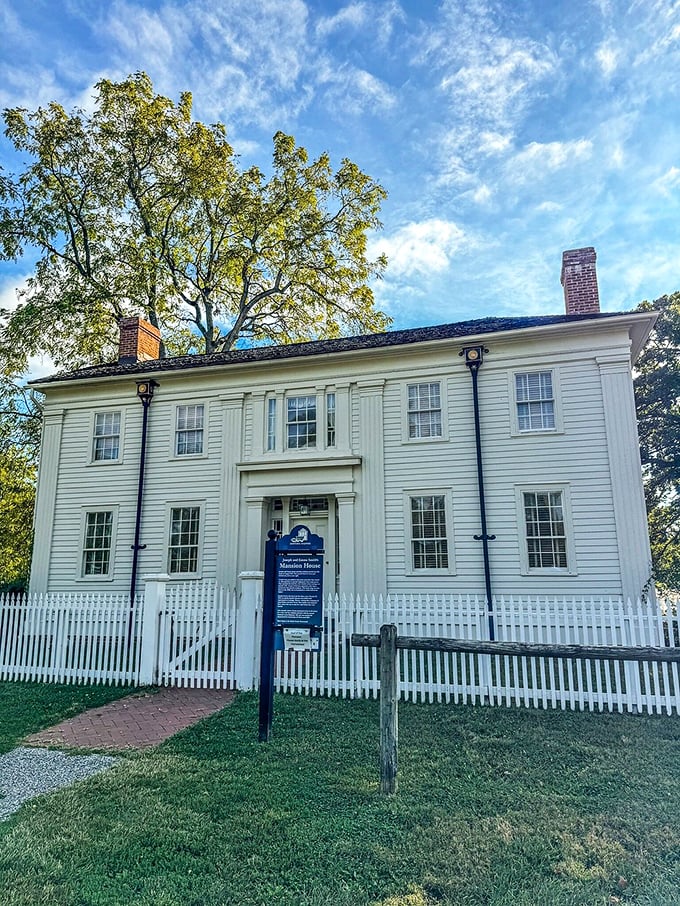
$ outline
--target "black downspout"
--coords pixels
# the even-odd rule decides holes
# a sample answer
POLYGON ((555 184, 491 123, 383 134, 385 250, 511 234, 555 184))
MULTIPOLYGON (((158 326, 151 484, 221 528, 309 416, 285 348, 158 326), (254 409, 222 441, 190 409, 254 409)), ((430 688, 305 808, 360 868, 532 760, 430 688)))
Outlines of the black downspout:
POLYGON ((141 443, 138 480, 138 487, 134 538, 134 542, 131 548, 133 552, 130 586, 130 604, 131 610, 128 631, 128 639, 130 640, 132 629, 133 608, 137 582, 139 552, 147 547, 140 544, 140 538, 144 482, 149 408, 153 395, 153 391, 158 385, 155 381, 137 382, 137 394, 143 404, 141 443))
POLYGON ((479 502, 481 525, 481 534, 473 536, 476 541, 482 540, 486 597, 488 617, 489 637, 491 641, 495 641, 489 549, 488 542, 495 539, 496 535, 489 535, 487 529, 481 437, 478 389, 478 372, 483 360, 484 347, 465 347, 460 354, 465 356, 465 362, 471 373, 473 398, 475 433, 478 486, 479 502))

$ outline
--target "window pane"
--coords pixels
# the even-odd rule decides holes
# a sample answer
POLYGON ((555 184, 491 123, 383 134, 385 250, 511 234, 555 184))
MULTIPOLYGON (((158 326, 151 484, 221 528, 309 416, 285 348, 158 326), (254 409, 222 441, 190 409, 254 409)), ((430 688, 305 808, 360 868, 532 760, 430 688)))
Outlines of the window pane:
POLYGON ((267 420, 267 450, 271 451, 275 450, 276 436, 276 399, 271 397, 268 401, 267 420))
POLYGON ((106 461, 117 460, 119 456, 120 422, 121 417, 119 412, 95 413, 93 456, 94 461, 106 461))
POLYGON ((169 556, 169 573, 196 573, 198 568, 198 554, 200 511, 200 507, 180 507, 171 509, 169 556))
POLYGON ((109 511, 86 513, 84 546, 83 550, 83 575, 107 575, 109 574, 113 518, 113 513, 109 511))
POLYGON ((516 374, 515 379, 518 426, 520 431, 543 430, 554 429, 555 425, 554 410, 554 401, 552 383, 552 373, 548 371, 516 374))
POLYGON ((287 444, 289 448, 302 448, 316 446, 316 396, 305 396, 303 397, 290 397, 287 401, 287 444))
POLYGON ((181 455, 201 454, 203 450, 204 404, 177 406, 176 454, 181 455))
POLYGON ((445 500, 444 495, 425 495, 411 498, 411 539, 413 569, 448 569, 448 549, 446 535, 445 500))
POLYGON ((326 445, 329 447, 334 447, 336 442, 336 397, 334 392, 332 393, 327 393, 326 398, 327 433, 326 445))
POLYGON ((409 438, 442 437, 441 399, 439 382, 408 385, 408 428, 409 438))
POLYGON ((562 492, 523 492, 527 542, 528 562, 530 568, 567 568, 566 531, 563 512, 562 492))

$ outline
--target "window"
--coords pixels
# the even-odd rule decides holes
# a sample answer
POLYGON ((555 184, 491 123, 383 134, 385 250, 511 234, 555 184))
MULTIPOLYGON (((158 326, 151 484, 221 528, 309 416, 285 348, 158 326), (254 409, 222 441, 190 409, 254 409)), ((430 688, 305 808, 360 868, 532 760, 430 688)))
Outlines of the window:
POLYGON ((528 565, 529 569, 567 569, 567 537, 563 491, 524 491, 522 495, 526 530, 528 565))
POLYGON ((177 415, 175 449, 176 456, 203 454, 204 404, 195 404, 193 405, 181 405, 177 407, 177 415))
POLYGON ((111 562, 111 554, 113 523, 113 511, 95 511, 85 513, 85 526, 83 550, 83 561, 82 576, 104 576, 109 575, 111 562))
POLYGON ((413 570, 448 569, 449 565, 446 518, 445 495, 441 494, 410 496, 411 548, 413 570))
POLYGON ((267 451, 274 451, 276 447, 276 399, 272 397, 268 399, 267 418, 267 451))
POLYGON ((185 574, 198 572, 199 549, 200 506, 172 507, 170 514, 169 563, 168 569, 170 574, 185 574))
POLYGON ((327 429, 326 447, 334 447, 336 443, 336 396, 334 392, 330 392, 326 394, 326 416, 327 429))
POLYGON ((299 397, 288 397, 287 402, 287 447, 298 449, 316 446, 316 433, 317 429, 316 414, 316 396, 303 396, 299 397))
POLYGON ((100 412, 95 414, 93 452, 93 461, 115 461, 119 459, 120 445, 120 434, 121 416, 120 412, 100 412))
POLYGON ((431 383, 408 384, 408 438, 413 439, 418 439, 436 437, 442 437, 442 420, 440 382, 431 382, 431 383))
POLYGON ((519 432, 554 430, 556 426, 553 384, 553 377, 551 371, 515 373, 515 391, 517 411, 517 425, 519 432))

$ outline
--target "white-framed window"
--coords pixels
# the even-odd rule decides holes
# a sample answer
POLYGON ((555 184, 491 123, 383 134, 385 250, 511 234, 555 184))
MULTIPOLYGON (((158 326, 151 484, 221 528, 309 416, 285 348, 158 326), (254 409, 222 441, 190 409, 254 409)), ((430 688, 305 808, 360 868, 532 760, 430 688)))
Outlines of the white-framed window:
POLYGON ((411 440, 416 440, 443 437, 441 386, 441 382, 436 381, 417 383, 408 383, 407 388, 407 437, 411 440))
POLYGON ((516 424, 518 433, 546 431, 554 431, 557 427, 556 419, 554 377, 552 369, 532 371, 514 373, 514 390, 516 413, 516 424))
POLYGON ((84 528, 81 575, 83 578, 92 577, 107 577, 111 575, 112 569, 112 549, 114 522, 114 510, 87 510, 84 515, 84 528))
POLYGON ((326 403, 326 447, 336 447, 336 396, 335 392, 327 392, 325 397, 326 403))
POLYGON ((267 452, 275 451, 276 447, 276 427, 277 405, 277 401, 275 397, 269 397, 267 401, 267 452))
POLYGON ((287 448, 292 449, 302 449, 316 447, 317 439, 317 395, 306 395, 304 396, 289 396, 286 400, 286 426, 287 448))
POLYGON ((200 572, 201 516, 201 505, 190 505, 170 506, 169 519, 168 569, 169 575, 196 575, 200 572))
POLYGON ((409 544, 407 571, 411 574, 436 573, 452 573, 454 569, 452 545, 452 534, 449 493, 442 490, 426 491, 405 491, 405 510, 409 544))
POLYGON ((94 417, 92 462, 112 462, 119 461, 120 457, 121 422, 121 411, 115 411, 95 412, 94 417))
POLYGON ((519 521, 523 529, 523 542, 521 550, 521 560, 522 572, 527 575, 549 572, 558 572, 572 575, 576 573, 573 549, 573 538, 569 489, 567 485, 548 484, 541 486, 525 486, 516 488, 519 521))
POLYGON ((204 404, 199 404, 177 405, 176 415, 175 456, 198 455, 204 453, 204 404))

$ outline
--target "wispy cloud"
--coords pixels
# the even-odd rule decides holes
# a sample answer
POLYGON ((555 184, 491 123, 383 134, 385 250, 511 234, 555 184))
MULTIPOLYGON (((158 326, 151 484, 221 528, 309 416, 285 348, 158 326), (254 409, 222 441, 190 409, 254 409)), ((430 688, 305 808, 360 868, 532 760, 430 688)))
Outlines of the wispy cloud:
POLYGON ((421 222, 409 223, 388 237, 382 237, 372 242, 371 255, 386 254, 389 260, 387 275, 397 277, 416 275, 430 275, 444 270, 448 267, 452 257, 468 242, 465 231, 454 222, 437 219, 432 219, 421 222))
POLYGON ((662 194, 668 196, 672 195, 676 189, 680 188, 680 168, 672 165, 664 174, 654 181, 653 188, 662 194))
POLYGON ((318 35, 325 37, 337 30, 348 28, 352 30, 363 27, 367 21, 368 11, 366 4, 362 2, 351 3, 339 10, 335 15, 321 18, 317 21, 315 30, 318 35))
POLYGON ((576 140, 561 142, 551 142, 547 143, 531 142, 508 162, 507 172, 516 184, 539 180, 546 174, 584 160, 591 157, 593 149, 592 141, 582 138, 576 140))

